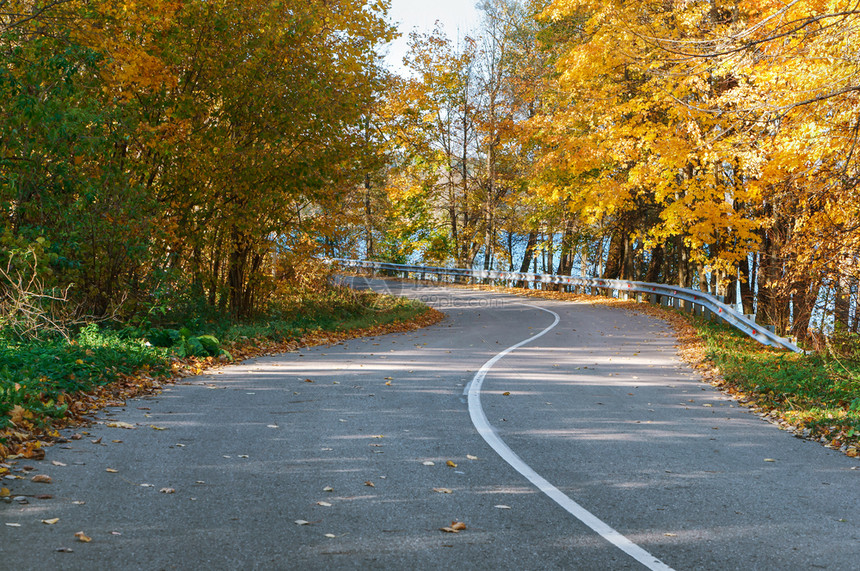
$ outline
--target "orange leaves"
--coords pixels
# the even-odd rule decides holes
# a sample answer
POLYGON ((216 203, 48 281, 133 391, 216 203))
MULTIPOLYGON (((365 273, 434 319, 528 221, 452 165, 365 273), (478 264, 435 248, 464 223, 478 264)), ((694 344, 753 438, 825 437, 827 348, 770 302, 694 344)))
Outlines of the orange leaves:
POLYGON ((459 533, 459 532, 467 529, 466 524, 462 522, 454 520, 456 521, 452 521, 450 526, 440 528, 441 531, 448 533, 459 533))

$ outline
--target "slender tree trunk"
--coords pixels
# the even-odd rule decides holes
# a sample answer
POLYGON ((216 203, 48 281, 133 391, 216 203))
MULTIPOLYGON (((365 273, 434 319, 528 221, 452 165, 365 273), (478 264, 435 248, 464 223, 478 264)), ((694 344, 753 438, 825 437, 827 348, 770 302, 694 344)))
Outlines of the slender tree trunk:
POLYGON ((651 257, 647 272, 644 277, 644 281, 652 283, 660 283, 660 271, 663 264, 664 250, 662 245, 658 245, 651 249, 651 257))
POLYGON ((744 314, 751 314, 755 313, 755 300, 753 286, 755 281, 756 265, 756 256, 753 254, 739 264, 740 284, 740 292, 743 309, 744 314))
POLYGON ((365 219, 365 233, 366 259, 371 260, 373 259, 375 254, 374 249, 373 224, 371 201, 371 183, 369 174, 365 174, 364 181, 365 197, 364 195, 365 219))
POLYGON ((850 309, 851 287, 848 277, 842 274, 838 278, 835 290, 834 315, 834 324, 837 330, 848 331, 850 326, 850 309))
POLYGON ((564 231, 560 247, 561 248, 558 268, 556 272, 560 275, 571 275, 574 260, 574 256, 575 252, 572 244, 573 238, 573 222, 568 216, 564 226, 564 231))

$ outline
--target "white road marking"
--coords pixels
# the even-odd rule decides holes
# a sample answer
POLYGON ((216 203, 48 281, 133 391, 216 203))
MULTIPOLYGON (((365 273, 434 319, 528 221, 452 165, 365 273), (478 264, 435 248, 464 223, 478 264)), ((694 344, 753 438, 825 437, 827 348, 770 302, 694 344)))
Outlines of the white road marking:
POLYGON ((466 387, 470 415, 474 426, 486 442, 510 465, 554 501, 567 511, 605 539, 651 570, 672 571, 670 567, 625 537, 566 495, 540 475, 520 458, 498 435, 494 427, 489 423, 481 405, 480 397, 482 384, 489 370, 502 358, 513 351, 541 337, 554 328, 560 322, 560 316, 552 311, 532 304, 521 304, 552 314, 555 318, 553 323, 541 332, 503 350, 485 363, 466 387))

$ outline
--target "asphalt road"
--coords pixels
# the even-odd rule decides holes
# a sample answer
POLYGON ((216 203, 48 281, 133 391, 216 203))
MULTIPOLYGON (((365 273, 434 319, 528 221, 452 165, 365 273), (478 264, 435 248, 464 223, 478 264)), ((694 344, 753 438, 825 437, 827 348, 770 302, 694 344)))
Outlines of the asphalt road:
POLYGON ((402 293, 429 300, 449 315, 441 324, 419 331, 357 340, 247 361, 168 387, 160 395, 128 402, 125 408, 107 410, 82 439, 50 448, 44 461, 19 461, 13 474, 29 463, 27 478, 2 483, 30 503, 0 503, 0 569, 736 569, 857 569, 860 564, 860 462, 778 430, 704 383, 675 356, 672 333, 660 320, 605 306, 537 300, 463 290, 404 286, 402 293), (440 530, 456 521, 466 525, 458 534, 440 530), (49 474, 53 484, 31 482, 33 474, 49 474), (108 423, 130 423, 134 429, 108 427, 108 423), (80 530, 93 540, 87 543, 75 540, 80 530))

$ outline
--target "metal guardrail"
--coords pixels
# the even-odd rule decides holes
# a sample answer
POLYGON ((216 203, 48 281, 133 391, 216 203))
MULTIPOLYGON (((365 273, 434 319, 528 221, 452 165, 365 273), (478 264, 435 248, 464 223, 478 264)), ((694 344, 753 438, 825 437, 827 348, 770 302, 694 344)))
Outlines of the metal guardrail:
POLYGON ((383 270, 404 274, 405 278, 411 274, 422 280, 429 276, 451 276, 476 280, 502 280, 521 282, 556 284, 564 286, 574 286, 616 291, 628 297, 632 294, 637 294, 637 300, 641 300, 639 296, 649 295, 651 303, 658 303, 665 298, 673 300, 673 306, 680 307, 680 300, 691 304, 693 312, 710 313, 722 319, 735 328, 764 345, 783 348, 795 352, 804 352, 789 340, 781 337, 710 294, 696 290, 663 284, 594 278, 488 270, 475 270, 389 263, 342 259, 329 260, 347 268, 359 268, 377 271, 383 270))

